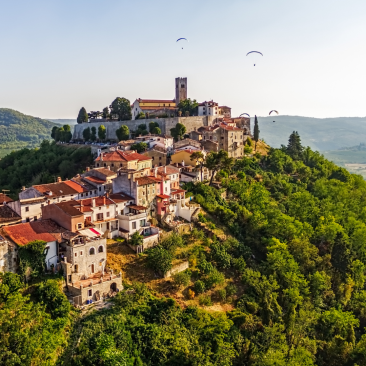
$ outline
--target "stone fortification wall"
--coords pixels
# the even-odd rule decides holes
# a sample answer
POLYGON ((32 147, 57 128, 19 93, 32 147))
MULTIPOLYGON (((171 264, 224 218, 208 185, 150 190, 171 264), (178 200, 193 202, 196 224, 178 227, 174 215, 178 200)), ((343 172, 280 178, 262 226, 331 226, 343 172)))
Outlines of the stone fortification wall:
POLYGON ((182 123, 186 128, 188 133, 202 126, 212 125, 210 124, 217 118, 212 116, 194 116, 190 117, 179 117, 167 118, 145 119, 122 121, 105 121, 86 123, 75 125, 73 136, 74 140, 78 139, 83 140, 83 129, 90 127, 96 127, 97 132, 100 125, 104 125, 106 128, 106 140, 117 140, 116 131, 121 125, 127 125, 130 131, 135 131, 140 124, 144 124, 148 127, 150 122, 157 122, 163 134, 167 134, 170 135, 170 129, 175 127, 177 123, 182 123))

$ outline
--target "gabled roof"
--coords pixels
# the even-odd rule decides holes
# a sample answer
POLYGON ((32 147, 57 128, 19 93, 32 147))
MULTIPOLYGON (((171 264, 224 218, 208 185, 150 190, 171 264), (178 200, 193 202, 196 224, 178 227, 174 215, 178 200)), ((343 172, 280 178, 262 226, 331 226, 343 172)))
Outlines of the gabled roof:
POLYGON ((139 185, 155 184, 156 182, 155 178, 151 177, 144 176, 146 177, 140 177, 135 179, 135 180, 138 184, 139 185))
POLYGON ((110 195, 110 199, 115 202, 118 203, 130 201, 134 201, 134 198, 123 193, 115 193, 110 195))
POLYGON ((78 204, 78 201, 72 200, 70 201, 69 201, 57 203, 53 204, 56 206, 61 210, 67 214, 73 217, 77 217, 82 215, 82 213, 79 208, 80 208, 80 204, 78 204))
POLYGON ((235 126, 230 126, 225 123, 220 123, 220 128, 222 128, 226 130, 235 131, 242 131, 244 130, 235 126))
POLYGON ((51 241, 61 240, 61 234, 66 230, 51 220, 40 220, 29 223, 25 223, 4 227, 4 231, 10 238, 14 242, 19 245, 25 245, 32 241, 37 240, 41 240, 47 242, 53 242, 51 241))
POLYGON ((152 159, 144 155, 138 153, 133 150, 129 151, 124 151, 116 150, 118 151, 106 152, 108 153, 103 153, 94 160, 97 161, 101 161, 101 155, 104 162, 105 161, 111 161, 120 162, 125 161, 123 162, 133 161, 138 160, 136 161, 150 160, 152 159))
POLYGON ((65 183, 69 181, 65 181, 63 182, 59 182, 47 184, 37 185, 33 186, 34 190, 35 189, 42 194, 48 197, 56 197, 66 195, 71 195, 79 193, 72 185, 76 183, 70 184, 65 183))
POLYGON ((139 98, 135 100, 139 102, 140 103, 164 103, 162 104, 167 103, 174 103, 175 105, 175 100, 162 100, 150 99, 152 100, 148 99, 143 99, 139 98))
POLYGON ((0 224, 5 223, 15 222, 21 220, 21 216, 20 216, 15 212, 8 206, 6 204, 4 205, 0 205, 0 224))
POLYGON ((158 173, 161 175, 166 175, 179 174, 179 169, 175 167, 171 166, 167 166, 165 167, 157 167, 158 173))
POLYGON ((94 186, 90 184, 86 181, 85 182, 84 178, 80 177, 77 176, 77 177, 72 178, 72 181, 80 185, 85 189, 88 191, 94 190, 95 188, 94 186))
POLYGON ((9 197, 2 193, 0 193, 0 205, 1 205, 5 202, 12 202, 13 200, 9 197))
POLYGON ((76 182, 75 182, 71 180, 68 180, 64 182, 66 184, 72 188, 79 193, 81 193, 88 192, 89 190, 76 182))
POLYGON ((88 177, 84 177, 84 180, 89 181, 96 184, 102 184, 106 183, 106 181, 102 179, 96 177, 90 176, 86 176, 88 177))
POLYGON ((194 149, 183 149, 175 152, 172 156, 176 155, 180 153, 184 153, 184 152, 189 154, 193 154, 193 153, 198 151, 202 151, 203 150, 196 148, 198 149, 192 150, 194 149))

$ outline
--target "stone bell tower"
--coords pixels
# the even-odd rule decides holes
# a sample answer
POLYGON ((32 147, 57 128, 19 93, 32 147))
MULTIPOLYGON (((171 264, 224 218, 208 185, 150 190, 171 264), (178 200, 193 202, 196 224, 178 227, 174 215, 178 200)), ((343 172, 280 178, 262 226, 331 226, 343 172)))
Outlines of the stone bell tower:
POLYGON ((187 78, 181 78, 179 77, 175 79, 175 99, 177 105, 180 101, 188 99, 187 98, 187 78))

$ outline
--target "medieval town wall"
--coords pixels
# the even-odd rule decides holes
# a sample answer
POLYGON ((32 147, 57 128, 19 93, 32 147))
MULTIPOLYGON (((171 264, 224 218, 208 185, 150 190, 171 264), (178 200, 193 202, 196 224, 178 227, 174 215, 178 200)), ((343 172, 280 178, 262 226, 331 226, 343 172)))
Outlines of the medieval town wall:
POLYGON ((83 129, 95 127, 98 132, 99 126, 104 125, 106 129, 106 140, 117 140, 116 131, 121 125, 126 125, 130 131, 135 131, 140 124, 145 124, 148 130, 150 122, 157 122, 163 134, 171 135, 170 129, 175 127, 177 123, 182 123, 187 129, 186 134, 199 128, 199 127, 211 125, 217 117, 211 116, 193 116, 189 117, 178 117, 166 118, 144 119, 124 121, 105 121, 85 123, 75 125, 73 135, 74 140, 83 140, 83 129))

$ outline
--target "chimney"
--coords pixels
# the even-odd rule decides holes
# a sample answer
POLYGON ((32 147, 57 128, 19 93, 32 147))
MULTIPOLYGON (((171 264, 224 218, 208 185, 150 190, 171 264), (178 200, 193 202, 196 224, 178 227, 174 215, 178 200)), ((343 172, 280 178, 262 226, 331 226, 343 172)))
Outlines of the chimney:
POLYGON ((100 156, 100 161, 103 161, 103 153, 101 153, 100 156))
POLYGON ((110 166, 107 166, 107 169, 110 170, 110 166))
POLYGON ((48 200, 47 202, 48 206, 50 204, 50 200, 48 200))
POLYGON ((89 172, 90 171, 90 167, 86 167, 86 172, 89 172))
POLYGON ((154 170, 154 175, 156 179, 157 176, 157 169, 158 171, 157 166, 154 170))
POLYGON ((185 163, 183 159, 182 161, 182 167, 186 166, 185 165, 185 163))
POLYGON ((103 200, 103 204, 105 207, 106 203, 106 198, 104 195, 103 200))
POLYGON ((92 207, 96 207, 96 202, 95 198, 92 198, 92 207))
POLYGON ((106 191, 106 197, 109 198, 110 196, 109 190, 107 193, 106 191))
POLYGON ((57 177, 57 182, 62 182, 62 181, 61 177, 57 177))
POLYGON ((24 186, 22 186, 22 191, 25 191, 26 187, 24 186))
POLYGON ((166 172, 166 166, 164 166, 164 172, 166 175, 167 170, 166 172))

